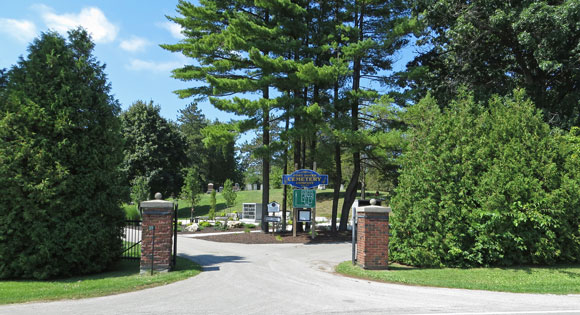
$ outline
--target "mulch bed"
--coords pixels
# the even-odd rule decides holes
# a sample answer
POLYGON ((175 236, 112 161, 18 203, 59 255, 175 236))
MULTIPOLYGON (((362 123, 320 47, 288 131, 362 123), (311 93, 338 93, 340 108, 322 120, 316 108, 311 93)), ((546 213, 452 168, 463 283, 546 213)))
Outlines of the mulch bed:
MULTIPOLYGON (((223 234, 217 233, 213 235, 197 238, 200 239, 217 242, 252 244, 267 244, 290 243, 313 244, 324 243, 347 242, 351 242, 352 238, 352 234, 349 232, 332 234, 334 233, 326 231, 319 231, 313 241, 308 233, 298 233, 296 237, 293 237, 292 232, 278 233, 270 233, 266 234, 262 232, 252 233, 223 234)), ((231 232, 235 230, 227 230, 231 232)))
MULTIPOLYGON (((212 233, 233 232, 244 232, 246 228, 230 228, 226 230, 224 230, 220 228, 216 228, 212 226, 208 227, 207 227, 200 231, 194 232, 186 232, 188 231, 179 232, 179 234, 201 234, 212 233)), ((260 230, 260 227, 256 227, 249 230, 253 231, 256 230, 260 230)))

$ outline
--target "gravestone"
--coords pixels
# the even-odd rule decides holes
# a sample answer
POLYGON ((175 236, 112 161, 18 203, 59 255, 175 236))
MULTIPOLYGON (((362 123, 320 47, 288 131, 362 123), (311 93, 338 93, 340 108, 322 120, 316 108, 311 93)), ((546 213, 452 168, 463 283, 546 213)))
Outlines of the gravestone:
POLYGON ((222 186, 220 186, 218 190, 219 194, 220 193, 223 191, 224 187, 222 186))
POLYGON ((240 191, 240 187, 238 183, 235 183, 233 190, 236 192, 240 191))
POLYGON ((344 190, 344 186, 345 185, 341 184, 340 189, 342 192, 344 190))
POLYGON ((258 188, 257 184, 254 184, 252 185, 253 189, 251 190, 258 190, 258 188))
POLYGON ((260 183, 259 190, 262 190, 263 189, 263 185, 261 184, 260 183))
POLYGON ((209 183, 208 185, 208 189, 207 193, 211 193, 212 192, 214 188, 212 187, 214 186, 213 183, 209 183))
POLYGON ((246 191, 251 191, 252 189, 252 185, 250 184, 246 184, 246 191))

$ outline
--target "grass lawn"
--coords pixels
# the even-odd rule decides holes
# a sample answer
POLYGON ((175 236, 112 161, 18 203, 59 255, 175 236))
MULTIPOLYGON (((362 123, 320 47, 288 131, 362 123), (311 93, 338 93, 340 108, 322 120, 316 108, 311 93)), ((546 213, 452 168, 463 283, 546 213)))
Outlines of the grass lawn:
POLYGON ((115 270, 92 275, 71 278, 42 281, 27 280, 9 281, 0 281, 0 304, 20 303, 36 301, 42 301, 66 299, 76 299, 101 296, 133 291, 163 285, 185 279, 201 273, 201 266, 185 258, 177 257, 177 265, 174 271, 167 273, 160 273, 152 276, 139 274, 139 261, 120 261, 115 270))
POLYGON ((580 265, 555 266, 551 267, 521 267, 499 268, 481 268, 459 269, 450 268, 434 269, 426 269, 406 267, 395 264, 391 266, 389 270, 379 271, 365 270, 358 266, 353 266, 351 261, 346 261, 335 267, 338 273, 359 278, 388 282, 427 286, 511 292, 522 293, 580 294, 580 265))
MULTIPOLYGON (((239 191, 236 200, 234 207, 228 209, 221 193, 216 193, 216 214, 223 212, 234 212, 232 211, 242 212, 242 203, 261 203, 262 191, 239 191)), ((327 189, 325 190, 317 190, 317 211, 316 216, 331 218, 333 189, 327 189)), ((200 203, 195 209, 195 216, 207 216, 210 208, 210 194, 203 194, 200 203)), ((178 216, 181 220, 190 218, 190 212, 191 206, 189 202, 184 200, 179 200, 179 207, 178 216)), ((283 200, 283 189, 270 189, 270 202, 276 201, 281 204, 283 200)), ((344 192, 341 190, 338 208, 338 216, 340 219, 340 214, 343 202, 344 192)), ((367 198, 374 198, 374 194, 369 194, 367 198)), ((126 211, 131 211, 127 205, 126 211)), ((287 192, 292 193, 290 189, 287 192)), ((360 196, 360 191, 358 195, 360 196)))
MULTIPOLYGON (((223 212, 234 212, 232 211, 242 212, 242 203, 261 203, 262 191, 238 191, 234 207, 228 208, 221 193, 216 193, 216 216, 223 212)), ((332 201, 333 193, 332 189, 317 190, 317 204, 316 217, 322 217, 331 218, 332 201)), ((195 216, 207 216, 210 208, 210 194, 202 194, 200 203, 195 207, 195 216)), ((185 200, 179 200, 178 219, 190 219, 191 204, 185 200)), ((283 200, 283 189, 270 189, 270 202, 276 201, 281 204, 283 200)), ((124 204, 123 207, 128 217, 137 219, 139 216, 135 205, 124 204)), ((338 207, 338 219, 340 216, 345 192, 341 190, 338 207)), ((367 199, 374 198, 374 193, 369 192, 367 199)), ((379 198, 383 197, 385 193, 382 193, 379 198)), ((292 194, 291 188, 287 191, 292 194)), ((360 196, 360 190, 357 195, 360 196)))

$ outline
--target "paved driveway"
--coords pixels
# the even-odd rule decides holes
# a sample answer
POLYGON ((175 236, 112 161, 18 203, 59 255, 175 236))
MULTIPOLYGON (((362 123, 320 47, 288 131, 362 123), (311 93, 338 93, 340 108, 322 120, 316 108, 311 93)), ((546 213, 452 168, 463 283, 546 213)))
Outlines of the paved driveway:
POLYGON ((432 288, 379 283, 339 276, 333 273, 333 266, 342 261, 350 259, 350 244, 329 244, 301 245, 289 244, 255 245, 217 243, 183 237, 179 237, 179 254, 194 260, 204 266, 205 271, 196 277, 165 286, 125 294, 80 300, 0 306, 0 314, 358 314, 580 314, 580 295, 567 296, 501 293, 470 290, 432 288))

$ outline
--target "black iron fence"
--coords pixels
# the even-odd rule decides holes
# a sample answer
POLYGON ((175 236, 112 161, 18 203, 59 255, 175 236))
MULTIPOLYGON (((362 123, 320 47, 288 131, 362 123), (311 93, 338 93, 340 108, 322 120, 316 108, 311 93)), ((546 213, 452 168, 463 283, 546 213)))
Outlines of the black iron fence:
POLYGON ((124 250, 121 257, 122 259, 133 260, 140 260, 141 254, 141 243, 142 239, 141 226, 141 220, 126 220, 124 231, 123 244, 124 250))
POLYGON ((172 259, 172 268, 176 268, 177 250, 177 232, 179 227, 178 226, 178 213, 179 205, 178 207, 178 202, 177 200, 174 204, 173 212, 174 210, 173 219, 173 238, 172 259))
MULTIPOLYGON (((142 228, 142 220, 126 220, 125 222, 123 242, 124 249, 120 258, 130 260, 140 260, 141 256, 142 228)), ((172 259, 171 264, 173 268, 176 266, 177 250, 177 242, 178 220, 177 215, 178 207, 178 203, 175 201, 173 210, 174 212, 172 226, 173 234, 172 259)))

